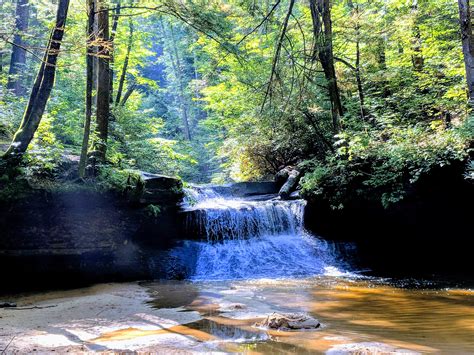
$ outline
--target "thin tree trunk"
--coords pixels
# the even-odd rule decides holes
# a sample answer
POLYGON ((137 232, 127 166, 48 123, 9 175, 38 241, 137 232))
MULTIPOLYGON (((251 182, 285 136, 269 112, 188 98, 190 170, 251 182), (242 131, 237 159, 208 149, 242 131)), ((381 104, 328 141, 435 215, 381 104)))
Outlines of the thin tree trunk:
POLYGON ((170 37, 172 49, 173 53, 169 52, 169 54, 175 76, 178 82, 178 86, 179 92, 178 98, 180 105, 182 113, 182 119, 183 129, 184 135, 186 140, 191 140, 191 135, 189 126, 188 111, 188 106, 186 102, 185 92, 184 87, 184 79, 182 73, 183 68, 182 68, 179 54, 178 49, 176 45, 176 41, 174 31, 172 24, 170 24, 170 37))
POLYGON ((385 34, 382 34, 377 40, 377 63, 380 71, 381 70, 386 70, 387 68, 386 55, 386 39, 384 38, 385 34))
POLYGON ((122 69, 119 81, 115 103, 116 106, 120 104, 127 71, 128 68, 130 55, 133 43, 133 34, 134 32, 133 21, 131 17, 129 19, 129 39, 127 47, 127 50, 122 69))
POLYGON ((361 31, 361 27, 359 19, 359 6, 354 4, 350 1, 350 5, 354 14, 356 17, 355 31, 356 43, 356 58, 355 73, 357 85, 360 107, 360 114, 362 119, 364 120, 366 115, 365 102, 365 98, 362 81, 361 74, 361 55, 360 51, 361 31))
POLYGON ((113 91, 114 71, 115 52, 114 45, 114 40, 115 38, 118 25, 119 15, 120 17, 121 6, 120 1, 118 1, 114 11, 110 40, 110 95, 109 93, 110 98, 110 102, 113 103, 113 91))
POLYGON ((413 51, 412 58, 413 69, 416 71, 422 71, 424 66, 424 58, 422 52, 422 46, 421 33, 418 22, 419 21, 418 16, 418 0, 413 0, 412 5, 413 27, 412 50, 413 51))
POLYGON ((467 85, 468 87, 468 97, 470 106, 474 108, 474 38, 472 28, 472 23, 470 1, 468 0, 458 0, 460 17, 461 32, 462 38, 462 45, 465 65, 467 85))
POLYGON ((361 117, 364 121, 366 115, 365 102, 365 97, 363 89, 362 78, 361 79, 360 58, 360 40, 361 39, 357 38, 356 47, 356 77, 360 107, 360 111, 361 117))
POLYGON ((261 109, 262 111, 265 106, 268 97, 272 98, 272 89, 273 79, 276 74, 278 64, 280 56, 281 50, 288 26, 289 20, 292 14, 294 5, 296 0, 290 0, 287 12, 284 20, 278 43, 277 44, 275 52, 273 59, 269 82, 265 94, 262 104, 261 109))
POLYGON ((23 39, 23 34, 28 30, 29 8, 28 0, 17 0, 16 13, 15 32, 11 57, 7 87, 7 88, 12 90, 17 96, 21 96, 27 93, 20 77, 20 73, 24 71, 26 62, 26 57, 25 42, 23 39))
POLYGON ((52 31, 44 57, 33 87, 30 96, 29 101, 19 128, 14 137, 11 144, 3 158, 14 163, 18 163, 29 145, 40 123, 43 114, 52 89, 54 85, 54 81, 57 61, 63 37, 69 4, 69 0, 59 0, 56 17, 55 27, 52 31))
POLYGON ((337 82, 334 60, 332 38, 332 26, 329 0, 310 0, 310 7, 313 25, 313 30, 315 45, 313 56, 315 58, 317 54, 321 63, 328 86, 328 92, 331 105, 333 125, 334 132, 340 131, 340 117, 343 115, 344 111, 337 82))
POLYGON ((85 175, 85 171, 87 160, 87 155, 89 143, 90 131, 92 112, 92 102, 93 80, 93 65, 95 50, 92 45, 94 38, 95 0, 87 0, 88 12, 87 37, 86 64, 86 91, 85 114, 84 131, 79 167, 79 175, 82 179, 85 175))
MULTIPOLYGON (((93 67, 93 106, 97 107, 97 97, 98 77, 98 67, 99 57, 98 53, 99 49, 98 46, 94 46, 93 67)), ((98 13, 99 12, 95 11, 94 18, 94 26, 93 31, 95 35, 95 40, 97 40, 97 35, 99 31, 98 28, 98 13)), ((99 0, 95 0, 95 7, 97 11, 97 9, 99 0)))
POLYGON ((121 102, 120 103, 121 106, 125 106, 126 103, 133 92, 137 86, 137 84, 136 83, 132 83, 129 87, 125 93, 121 102))
POLYGON ((109 44, 109 19, 107 7, 108 6, 105 0, 98 0, 98 4, 97 8, 98 14, 98 35, 97 33, 99 47, 98 52, 98 70, 97 99, 97 103, 96 118, 97 122, 96 131, 96 140, 94 145, 95 157, 98 162, 105 162, 107 148, 108 128, 110 109, 110 76, 109 63, 110 59, 109 44))

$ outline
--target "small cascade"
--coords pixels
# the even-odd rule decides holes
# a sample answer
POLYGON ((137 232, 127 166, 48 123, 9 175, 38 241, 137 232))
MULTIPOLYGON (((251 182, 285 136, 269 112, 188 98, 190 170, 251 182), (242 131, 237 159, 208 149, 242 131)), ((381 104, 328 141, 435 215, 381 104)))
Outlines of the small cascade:
POLYGON ((306 203, 304 200, 290 201, 282 201, 275 198, 269 200, 259 201, 244 199, 231 199, 205 189, 200 193, 193 192, 192 198, 199 202, 185 206, 189 212, 187 223, 193 230, 197 230, 206 237, 207 241, 212 242, 228 240, 239 240, 252 237, 259 237, 267 235, 296 234, 302 229, 304 208, 306 203))
POLYGON ((303 226, 303 219, 306 200, 283 201, 274 195, 264 195, 248 197, 235 197, 221 189, 205 186, 188 188, 183 207, 187 214, 188 229, 200 235, 202 241, 186 241, 171 251, 170 258, 173 264, 172 269, 184 270, 186 277, 193 280, 212 280, 254 278, 299 277, 321 274, 328 270, 337 270, 334 249, 326 242, 306 232, 303 226))

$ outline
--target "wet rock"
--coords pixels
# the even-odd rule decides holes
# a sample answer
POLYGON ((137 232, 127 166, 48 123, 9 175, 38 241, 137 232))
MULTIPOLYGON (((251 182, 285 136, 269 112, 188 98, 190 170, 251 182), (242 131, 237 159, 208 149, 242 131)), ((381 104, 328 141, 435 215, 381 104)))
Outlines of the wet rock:
POLYGON ((260 323, 257 323, 256 326, 261 327, 266 327, 271 329, 286 330, 314 329, 320 328, 320 323, 315 319, 309 316, 302 314, 285 314, 273 313, 260 323))
POLYGON ((289 173, 288 178, 280 190, 279 193, 280 198, 285 199, 289 199, 291 192, 295 190, 297 186, 300 179, 300 172, 296 170, 293 170, 289 173))
POLYGON ((247 309, 247 307, 245 304, 239 303, 231 303, 227 304, 221 304, 221 306, 220 310, 223 312, 229 312, 247 309))
POLYGON ((302 198, 300 191, 293 191, 288 197, 289 200, 297 200, 302 198))
POLYGON ((290 167, 286 167, 278 171, 278 173, 276 174, 275 175, 274 181, 281 187, 287 180, 292 170, 290 167))
POLYGON ((60 180, 67 181, 71 181, 76 179, 79 177, 78 172, 79 166, 80 156, 71 154, 63 154, 59 163, 57 175, 60 180))

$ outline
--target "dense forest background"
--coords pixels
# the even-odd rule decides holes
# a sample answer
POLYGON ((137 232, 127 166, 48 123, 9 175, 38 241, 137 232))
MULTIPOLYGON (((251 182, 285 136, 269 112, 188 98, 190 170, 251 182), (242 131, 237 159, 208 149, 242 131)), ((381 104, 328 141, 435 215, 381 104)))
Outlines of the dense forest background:
POLYGON ((20 156, 22 161, 14 163, 15 173, 5 172, 2 178, 4 184, 13 176, 33 184, 53 184, 63 179, 64 164, 81 159, 78 176, 106 185, 119 185, 132 173, 139 170, 179 176, 188 182, 202 183, 268 179, 285 167, 295 167, 305 175, 300 184, 306 196, 326 195, 336 207, 341 207, 345 195, 357 192, 376 195, 384 205, 400 201, 410 185, 431 169, 460 161, 466 164, 465 179, 474 179, 474 164, 470 161, 474 124, 470 116, 473 95, 472 33, 470 4, 465 0, 232 0, 109 1, 102 0, 2 0, 0 17, 0 138, 7 166, 12 156, 20 156), (30 129, 32 139, 24 153, 19 142, 30 129), (26 129, 28 122, 37 122, 39 126, 26 129), (38 100, 48 104, 43 113, 38 100))

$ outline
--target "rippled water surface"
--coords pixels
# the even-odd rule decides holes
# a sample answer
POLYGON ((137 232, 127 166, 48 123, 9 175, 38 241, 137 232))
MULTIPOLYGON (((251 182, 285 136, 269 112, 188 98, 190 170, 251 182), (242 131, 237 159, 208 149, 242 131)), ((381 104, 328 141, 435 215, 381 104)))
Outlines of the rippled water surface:
POLYGON ((177 331, 193 335, 205 342, 212 342, 218 349, 231 352, 252 351, 259 353, 311 353, 315 352, 390 353, 397 351, 422 352, 474 353, 474 291, 465 289, 422 289, 399 288, 388 283, 372 280, 355 280, 330 277, 318 277, 309 279, 291 280, 261 280, 230 282, 187 283, 181 282, 147 284, 154 297, 153 307, 160 308, 178 307, 182 306, 189 310, 197 310, 203 315, 202 320, 181 327, 177 331), (307 313, 318 319, 322 325, 320 329, 308 331, 287 331, 263 330, 253 326, 258 319, 273 312, 307 313))

